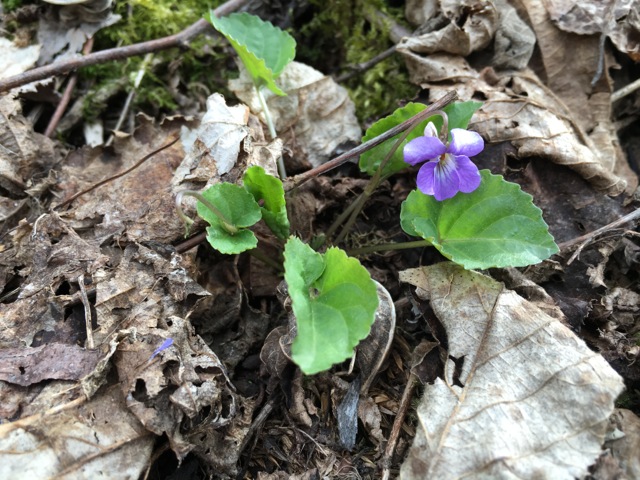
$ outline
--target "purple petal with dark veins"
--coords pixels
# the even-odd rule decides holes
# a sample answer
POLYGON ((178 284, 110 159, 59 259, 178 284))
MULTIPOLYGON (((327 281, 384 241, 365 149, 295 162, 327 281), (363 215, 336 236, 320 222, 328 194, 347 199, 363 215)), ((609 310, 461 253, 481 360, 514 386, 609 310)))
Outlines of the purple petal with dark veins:
POLYGON ((409 164, 414 165, 434 159, 446 152, 446 147, 438 138, 421 136, 414 139, 407 143, 403 149, 404 161, 409 164))
POLYGON ((434 182, 434 196, 436 200, 441 201, 453 197, 459 190, 459 180, 457 172, 455 159, 451 155, 446 155, 444 160, 440 161, 435 169, 434 182))
POLYGON ((454 128, 451 132, 452 139, 448 147, 447 152, 456 155, 464 155, 468 157, 474 156, 481 152, 484 148, 484 141, 480 135, 476 132, 466 130, 462 129, 454 128))
POLYGON ((438 161, 431 161, 426 163, 422 166, 418 172, 417 177, 417 186, 421 192, 427 195, 434 195, 434 171, 438 164, 438 161))
POLYGON ((464 193, 470 193, 477 189, 482 181, 477 167, 467 156, 460 155, 455 157, 456 169, 459 179, 459 190, 464 193))

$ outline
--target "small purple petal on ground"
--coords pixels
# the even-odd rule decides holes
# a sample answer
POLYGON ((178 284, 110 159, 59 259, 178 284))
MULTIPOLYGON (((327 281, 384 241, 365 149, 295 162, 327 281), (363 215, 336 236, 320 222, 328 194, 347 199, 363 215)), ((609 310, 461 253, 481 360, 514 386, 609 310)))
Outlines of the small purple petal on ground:
POLYGON ((168 348, 173 344, 173 340, 172 338, 168 338, 155 350, 150 358, 150 360, 151 360, 156 357, 159 353, 168 348))

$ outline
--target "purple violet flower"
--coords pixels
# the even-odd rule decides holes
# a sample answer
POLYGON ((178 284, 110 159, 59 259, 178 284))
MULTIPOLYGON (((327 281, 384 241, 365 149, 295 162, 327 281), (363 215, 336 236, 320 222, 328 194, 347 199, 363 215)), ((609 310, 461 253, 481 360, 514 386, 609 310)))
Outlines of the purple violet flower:
POLYGON ((438 137, 436 128, 430 121, 425 128, 425 135, 414 139, 406 144, 403 151, 405 162, 414 165, 424 163, 417 174, 417 187, 425 194, 434 196, 439 201, 454 197, 458 192, 470 193, 479 187, 481 179, 477 166, 471 161, 469 157, 476 155, 484 149, 484 141, 478 133, 463 129, 455 128, 451 130, 452 141, 446 146, 438 137))

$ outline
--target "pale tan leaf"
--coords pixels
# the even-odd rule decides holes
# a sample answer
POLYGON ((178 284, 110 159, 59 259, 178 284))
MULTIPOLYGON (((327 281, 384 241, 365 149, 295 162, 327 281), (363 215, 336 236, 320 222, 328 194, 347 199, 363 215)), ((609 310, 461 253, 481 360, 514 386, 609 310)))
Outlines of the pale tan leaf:
MULTIPOLYGON (((293 130, 295 142, 301 149, 301 153, 314 166, 324 163, 340 145, 350 141, 360 141, 361 130, 355 115, 355 105, 349 98, 346 89, 336 83, 333 79, 306 65, 296 62, 291 62, 277 79, 278 86, 289 95, 281 97, 263 89, 263 93, 265 97, 279 136, 286 137, 293 130)), ((241 68, 241 74, 239 78, 230 82, 230 89, 257 114, 264 120, 261 107, 252 82, 245 70, 241 68)))
POLYGON ((125 405, 124 399, 117 389, 103 389, 100 393, 84 404, 81 398, 15 422, 0 425, 0 478, 7 479, 65 478, 72 479, 99 478, 139 478, 150 460, 155 438, 147 432, 125 405))
POLYGON ((432 266, 401 271, 401 280, 417 286, 419 296, 430 301, 435 313, 446 329, 450 359, 445 368, 445 378, 427 386, 417 412, 419 423, 414 443, 401 471, 401 479, 491 478, 528 478, 571 479, 582 477, 600 454, 609 415, 613 412, 613 402, 623 387, 622 380, 601 356, 593 352, 566 327, 494 280, 446 261, 432 266), (458 372, 452 359, 457 359, 461 367, 458 372))
POLYGON ((499 14, 493 1, 488 1, 481 4, 474 1, 440 0, 438 8, 429 8, 432 18, 426 18, 424 6, 415 5, 416 10, 421 12, 411 16, 418 18, 425 16, 425 22, 421 28, 427 31, 421 35, 404 38, 399 45, 414 52, 426 54, 439 53, 447 53, 464 56, 486 47, 492 39, 498 26, 499 14))

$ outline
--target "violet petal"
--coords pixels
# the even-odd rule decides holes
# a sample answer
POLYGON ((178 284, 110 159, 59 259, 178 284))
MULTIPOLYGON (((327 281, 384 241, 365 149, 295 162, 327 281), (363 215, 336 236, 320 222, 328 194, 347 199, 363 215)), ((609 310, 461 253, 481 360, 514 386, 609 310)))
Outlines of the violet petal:
POLYGON ((457 172, 455 159, 451 155, 446 155, 444 160, 441 160, 438 164, 434 172, 434 196, 436 200, 441 201, 455 196, 459 189, 459 180, 457 172))
POLYGON ((406 144, 403 150, 404 158, 404 162, 414 165, 434 159, 446 152, 446 147, 437 137, 429 137, 421 136, 412 140, 406 144))
POLYGON ((417 177, 417 185, 419 190, 423 193, 427 195, 434 195, 434 171, 438 164, 438 161, 431 161, 426 163, 422 166, 418 172, 417 177))
POLYGON ((481 152, 484 148, 484 141, 480 135, 476 132, 455 128, 451 130, 452 141, 449 144, 447 151, 455 155, 464 155, 468 157, 474 156, 481 152))
POLYGON ((424 132, 424 136, 431 137, 438 137, 438 132, 433 122, 428 122, 425 128, 424 132))
POLYGON ((477 189, 481 182, 481 177, 477 167, 467 156, 460 155, 455 157, 456 169, 459 179, 459 190, 464 193, 470 193, 477 189))

